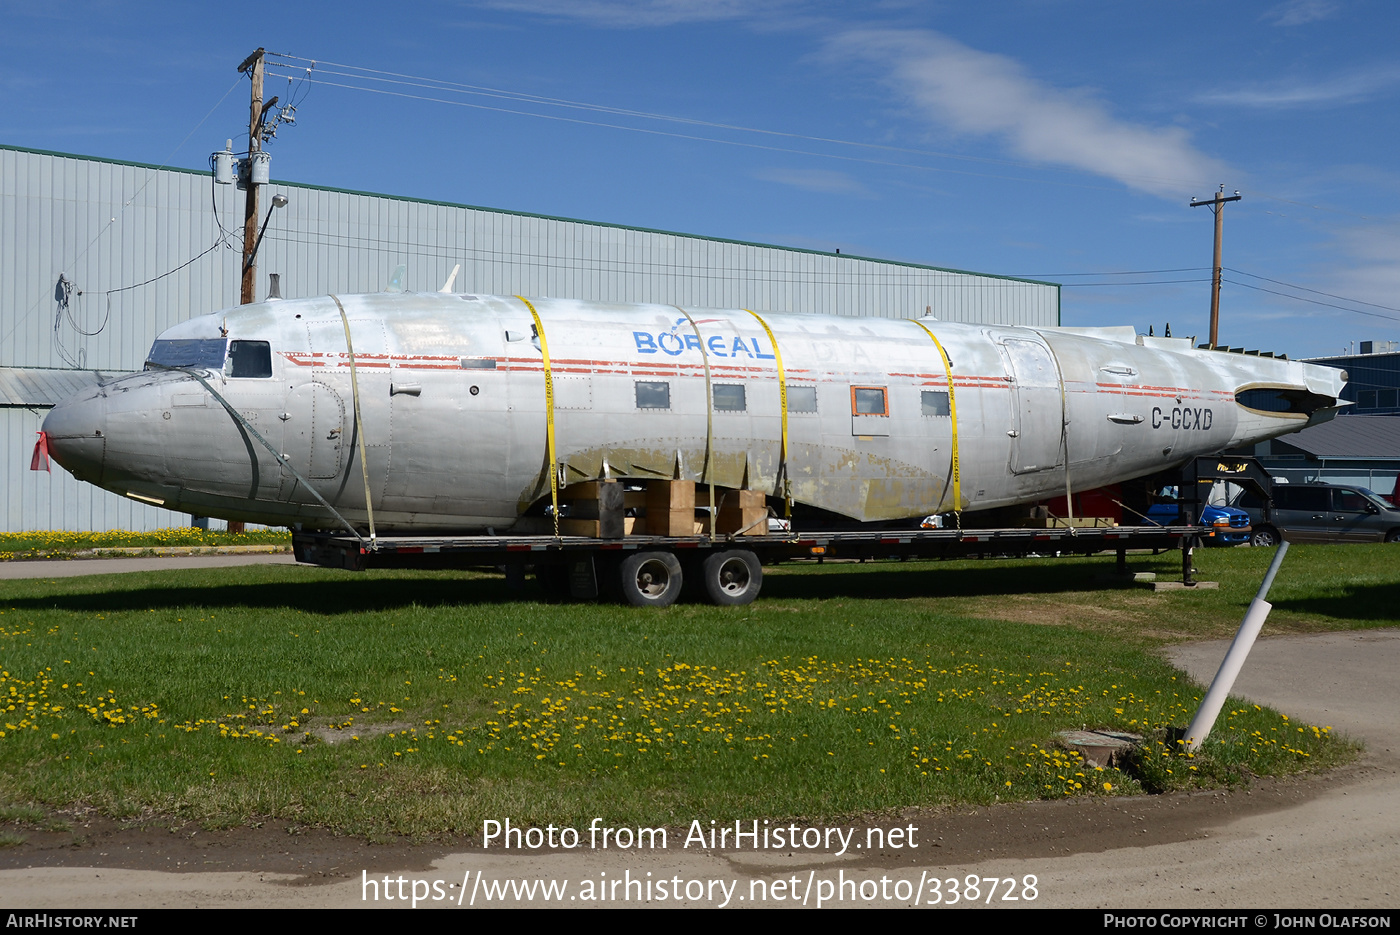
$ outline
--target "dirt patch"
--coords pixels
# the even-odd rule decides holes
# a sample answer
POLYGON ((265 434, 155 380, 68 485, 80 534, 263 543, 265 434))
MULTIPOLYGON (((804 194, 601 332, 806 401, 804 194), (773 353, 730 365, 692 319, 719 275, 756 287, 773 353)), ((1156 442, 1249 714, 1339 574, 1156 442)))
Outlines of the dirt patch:
POLYGON ((1047 626, 1093 625, 1106 626, 1122 626, 1151 619, 1145 614, 1137 613, 1125 607, 1107 608, 1089 602, 1088 597, 1083 603, 1061 597, 1049 598, 1042 595, 1001 595, 995 602, 977 601, 961 611, 971 617, 1047 626))
POLYGON ((393 732, 408 730, 413 726, 406 722, 342 725, 327 719, 323 720, 317 719, 321 722, 307 725, 307 733, 330 745, 348 742, 361 738, 383 735, 393 732))
MULTIPOLYGON (((924 864, 967 864, 990 859, 1028 859, 1204 839, 1208 829, 1239 818, 1295 806, 1352 779, 1350 772, 1285 780, 1259 780, 1249 790, 1156 796, 1097 797, 974 808, 907 809, 897 817, 869 816, 843 822, 859 828, 917 826, 919 850, 872 852, 844 864, 852 869, 924 864)), ((44 822, 8 822, 0 827, 24 842, 0 849, 0 869, 47 867, 90 867, 173 872, 245 871, 295 875, 299 884, 331 883, 359 877, 361 872, 424 871, 449 854, 479 850, 479 838, 461 836, 419 842, 387 836, 372 841, 281 821, 268 821, 231 829, 211 830, 192 824, 156 819, 122 821, 88 814, 57 813, 44 822), (41 830, 62 822, 67 831, 41 830)), ((735 870, 759 872, 772 868, 747 866, 752 850, 726 854, 735 870)), ((800 859, 783 863, 794 871, 808 868, 800 859)), ((683 841, 686 829, 675 828, 671 837, 683 841)), ((812 858, 820 864, 824 855, 815 851, 812 858)))

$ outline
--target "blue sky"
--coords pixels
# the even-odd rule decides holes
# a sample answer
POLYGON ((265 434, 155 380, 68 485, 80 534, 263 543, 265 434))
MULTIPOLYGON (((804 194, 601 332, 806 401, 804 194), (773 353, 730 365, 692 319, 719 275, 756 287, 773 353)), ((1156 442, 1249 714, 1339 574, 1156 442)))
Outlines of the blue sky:
POLYGON ((1245 198, 1226 208, 1221 342, 1304 356, 1340 352, 1353 340, 1400 340, 1400 58, 1400 7, 1385 0, 1130 3, 1065 0, 828 3, 775 0, 461 0, 389 5, 356 2, 205 5, 55 1, 2 3, 0 143, 153 163, 202 168, 210 151, 246 131, 248 90, 234 69, 257 46, 288 55, 269 71, 268 94, 283 95, 314 59, 313 80, 293 85, 298 117, 269 147, 280 179, 1062 281, 1065 325, 1129 324, 1204 336, 1207 327, 1213 219, 1189 199, 1239 189, 1245 198))

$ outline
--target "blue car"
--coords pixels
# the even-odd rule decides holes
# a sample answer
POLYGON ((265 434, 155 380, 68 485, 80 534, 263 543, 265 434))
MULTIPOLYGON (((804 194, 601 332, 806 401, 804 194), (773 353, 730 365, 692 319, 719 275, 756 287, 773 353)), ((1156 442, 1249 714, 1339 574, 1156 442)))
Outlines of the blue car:
MULTIPOLYGON (((1252 537, 1251 516, 1244 510, 1228 506, 1204 505, 1198 523, 1209 528, 1204 544, 1211 546, 1232 546, 1250 544, 1252 537)), ((1160 491, 1146 514, 1148 523, 1166 526, 1181 523, 1176 487, 1167 487, 1160 491)))

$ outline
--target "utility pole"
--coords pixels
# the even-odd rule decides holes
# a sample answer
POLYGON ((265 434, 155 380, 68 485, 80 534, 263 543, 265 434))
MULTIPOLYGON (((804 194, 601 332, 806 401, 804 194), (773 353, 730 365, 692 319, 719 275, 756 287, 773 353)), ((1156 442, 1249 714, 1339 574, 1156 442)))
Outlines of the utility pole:
POLYGON ((260 152, 266 111, 276 103, 276 98, 264 105, 263 99, 265 64, 265 49, 259 48, 244 60, 237 70, 251 77, 251 94, 248 148, 243 255, 240 304, 255 303, 256 275, 255 253, 258 240, 259 183, 254 181, 255 167, 254 155, 260 152))
POLYGON ((1204 205, 1210 207, 1215 216, 1215 227, 1211 311, 1210 316, 1209 341, 1211 348, 1218 345, 1219 303, 1222 273, 1222 253, 1223 207, 1225 203, 1242 200, 1238 190, 1231 196, 1223 196, 1223 182, 1211 201, 1199 201, 1193 196, 1190 206, 1194 207, 1204 205))
MULTIPOLYGON (((261 47, 242 62, 237 71, 251 75, 251 92, 244 230, 240 304, 255 303, 256 275, 255 253, 258 241, 259 185, 254 180, 253 155, 261 151, 263 119, 267 109, 263 103, 265 50, 261 47)), ((234 534, 244 533, 244 522, 230 520, 227 531, 234 534)))

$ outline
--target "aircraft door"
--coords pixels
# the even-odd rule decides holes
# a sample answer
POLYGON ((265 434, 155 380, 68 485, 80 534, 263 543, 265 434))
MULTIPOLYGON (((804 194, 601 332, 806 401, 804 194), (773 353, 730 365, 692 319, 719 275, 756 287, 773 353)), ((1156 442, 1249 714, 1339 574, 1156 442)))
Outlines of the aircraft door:
MULTIPOLYGON (((346 440, 346 406, 339 393, 328 385, 314 381, 297 386, 287 395, 285 415, 283 452, 293 467, 311 481, 332 480, 340 474, 344 460, 343 451, 346 440)), ((283 467, 280 499, 302 499, 293 493, 299 482, 283 467)), ((301 495, 313 500, 308 493, 301 495)))
POLYGON ((1010 434, 1012 438, 1010 466, 1014 475, 1052 469, 1063 465, 1064 402, 1059 371, 1048 347, 1037 341, 1018 338, 1003 338, 998 344, 1011 377, 1012 405, 1010 434))

